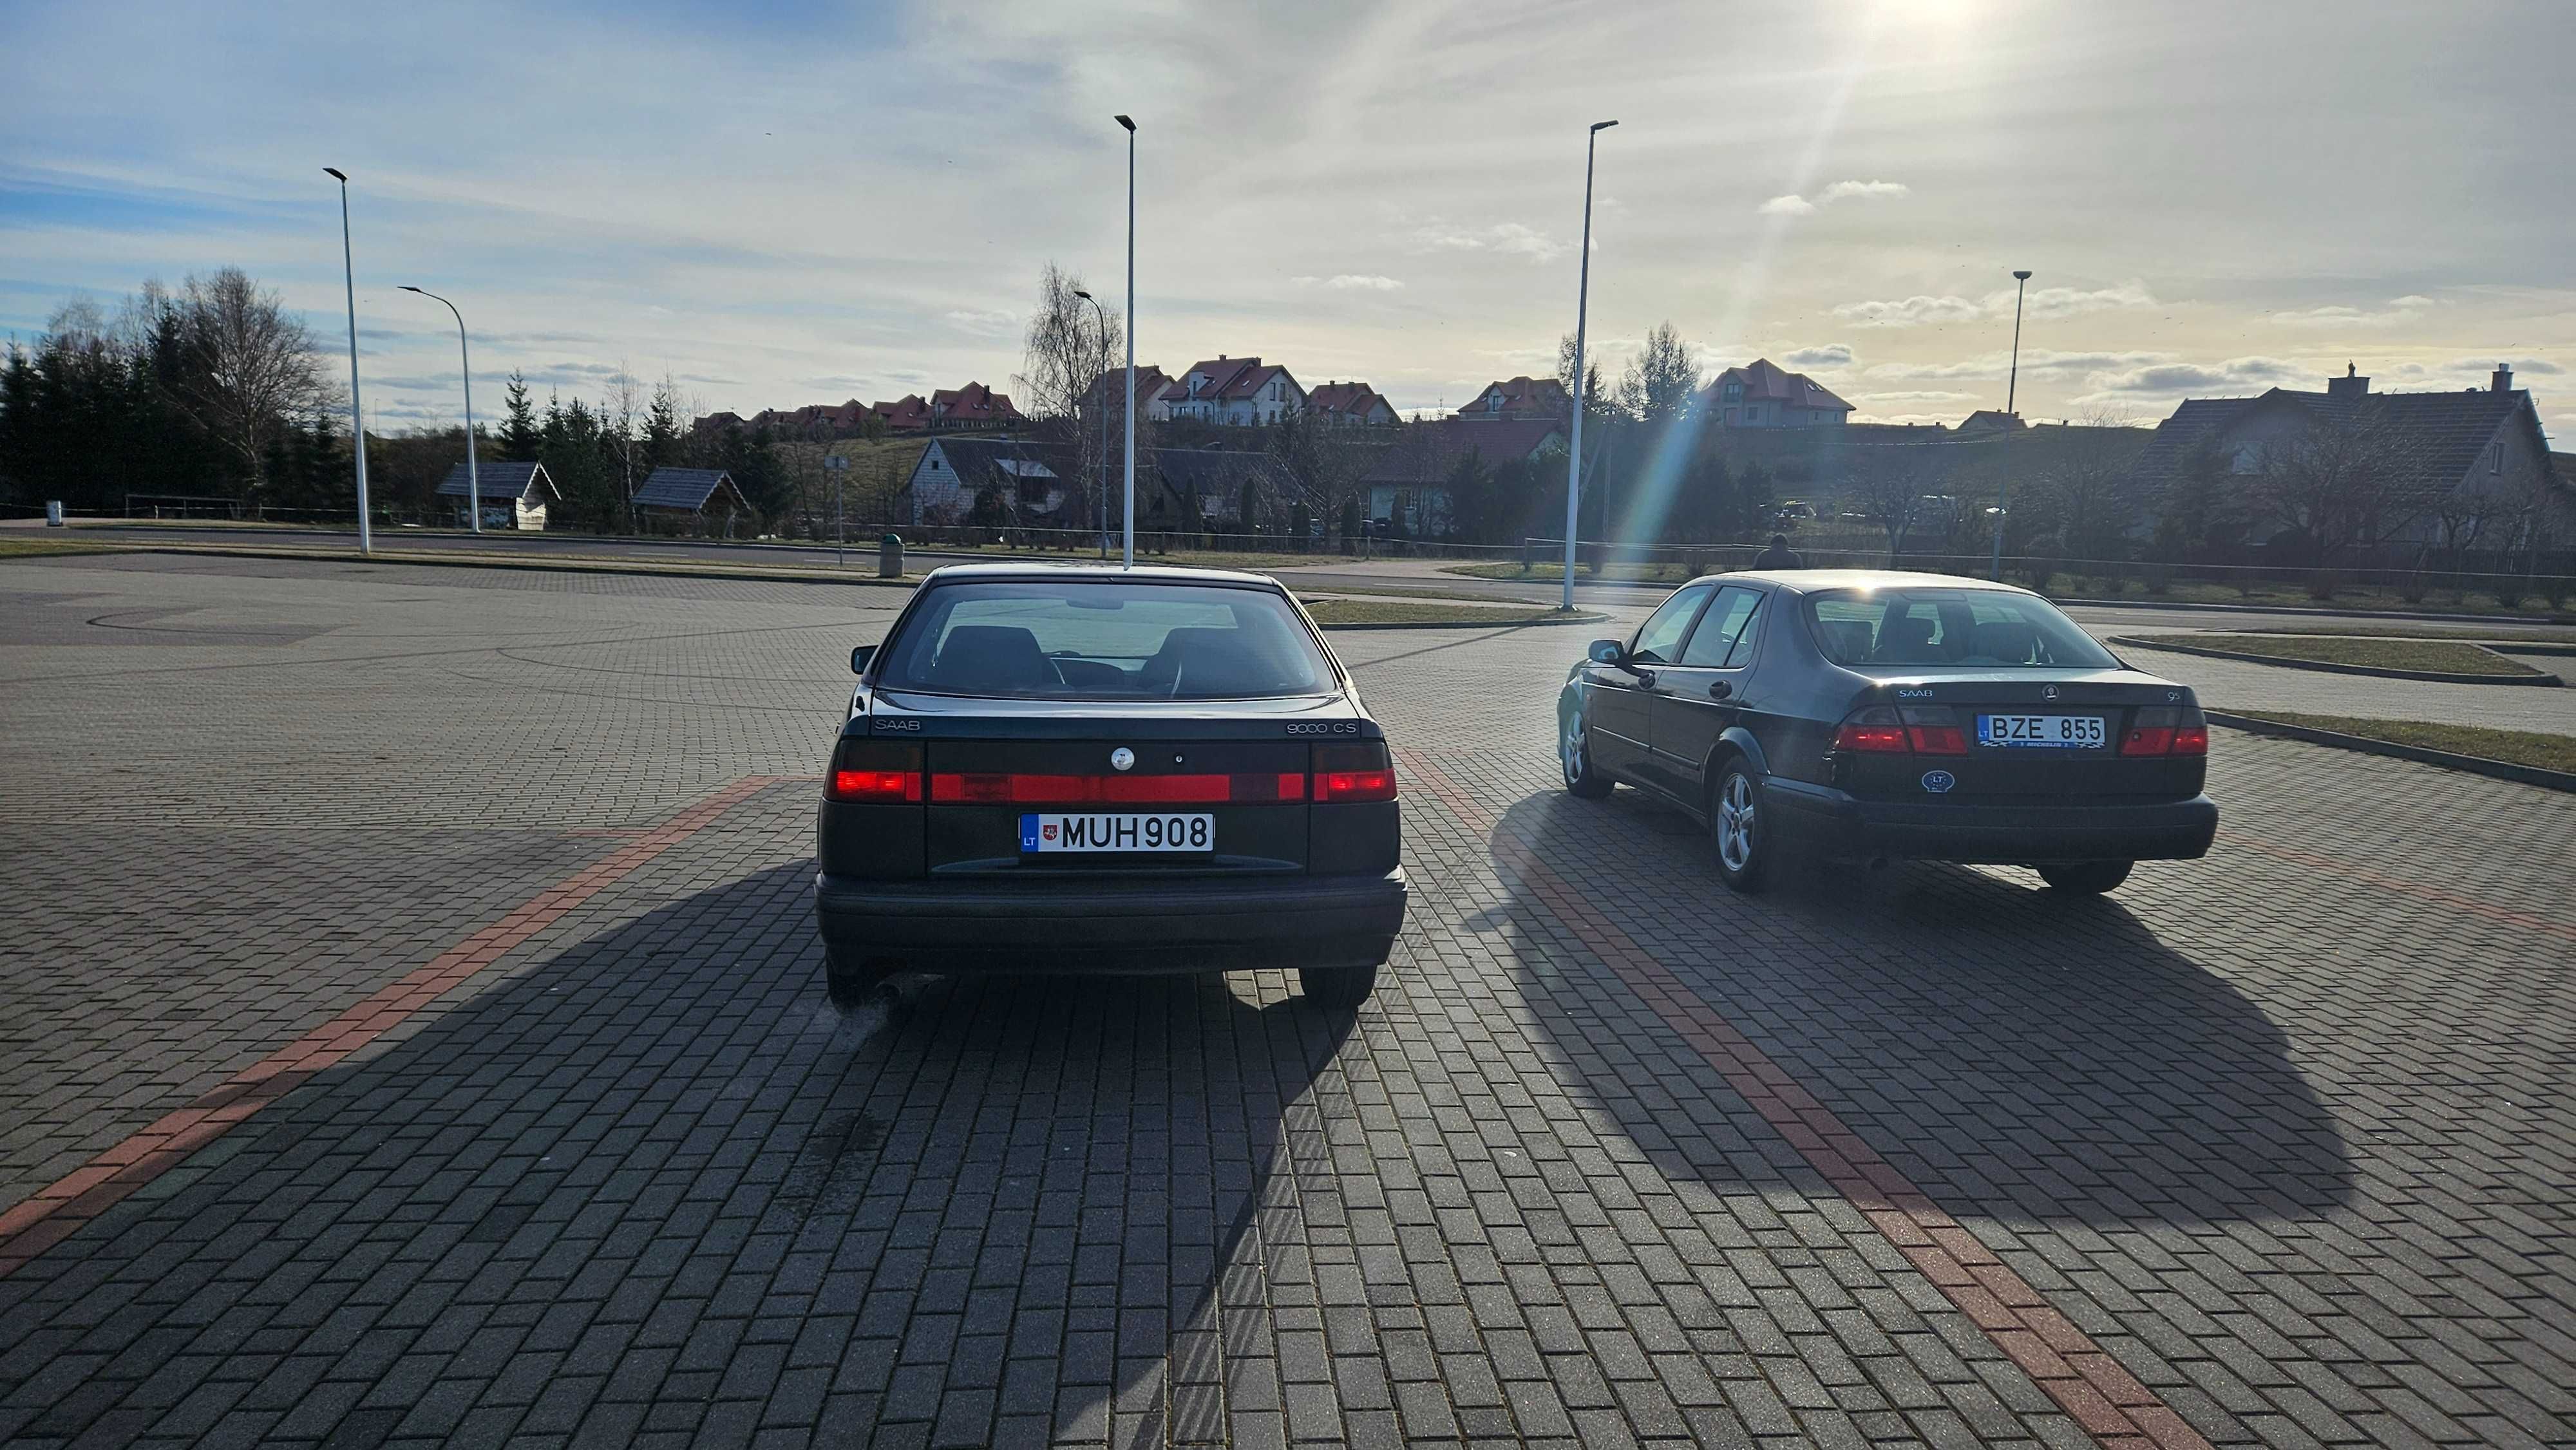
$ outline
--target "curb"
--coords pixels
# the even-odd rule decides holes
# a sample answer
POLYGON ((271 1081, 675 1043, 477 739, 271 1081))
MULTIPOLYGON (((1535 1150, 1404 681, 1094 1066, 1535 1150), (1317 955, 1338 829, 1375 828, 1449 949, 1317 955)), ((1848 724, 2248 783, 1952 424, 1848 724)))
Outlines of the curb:
POLYGON ((2485 675, 2407 670, 2306 660, 2144 640, 2136 637, 2110 636, 2106 642, 2138 649, 2168 652, 2313 671, 2433 683, 2533 687, 2560 687, 2564 682, 2556 675, 2536 672, 2528 675, 2485 675))
POLYGON ((2363 753, 2427 764, 2563 792, 2576 793, 2576 774, 2488 759, 2212 710, 2203 710, 2211 723, 2255 734, 2279 737, 2363 753))
POLYGON ((2168 600, 2069 598, 2046 596, 2056 605, 2156 610, 2287 615, 2351 619, 2377 619, 2445 623, 2486 622, 2551 625, 2576 623, 2576 615, 2562 613, 2522 614, 2342 609, 2314 606, 2195 603, 2168 600))
POLYGON ((543 560, 513 560, 471 556, 449 557, 388 553, 360 554, 353 550, 239 547, 216 544, 137 544, 111 546, 101 552, 187 556, 212 556, 545 572, 579 572, 663 578, 734 580, 852 586, 913 588, 919 579, 883 580, 872 575, 844 577, 799 570, 730 568, 571 559, 543 560))

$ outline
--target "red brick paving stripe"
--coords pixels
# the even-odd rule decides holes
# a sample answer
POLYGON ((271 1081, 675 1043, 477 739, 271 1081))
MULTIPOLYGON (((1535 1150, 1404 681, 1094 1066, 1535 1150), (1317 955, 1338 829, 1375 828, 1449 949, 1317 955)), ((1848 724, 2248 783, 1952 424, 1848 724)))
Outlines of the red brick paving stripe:
POLYGON ((1967 1228, 1951 1218, 1685 983, 1536 857, 1524 840, 1501 831, 1497 816, 1418 752, 1398 749, 1396 758, 1426 791, 1492 844, 1493 853, 1548 910, 1726 1079, 1727 1083, 1855 1207, 1938 1290, 2075 1422, 2104 1447, 2180 1447, 2209 1450, 2209 1443, 2005 1264, 1967 1228))
POLYGON ((2576 940, 2576 923, 2545 918, 2427 886, 2422 882, 2384 876, 2347 862, 2254 838, 2233 830, 2221 833, 2226 842, 2295 865, 2331 873, 2335 878, 2364 884, 2438 905, 2453 907, 2485 919, 2568 940, 2576 940))
POLYGON ((0 1277, 5 1277, 262 1108, 369 1044, 597 894, 709 825, 759 789, 796 777, 751 775, 731 783, 564 880, 555 883, 422 966, 389 984, 197 1098, 99 1153, 87 1163, 0 1214, 0 1277))

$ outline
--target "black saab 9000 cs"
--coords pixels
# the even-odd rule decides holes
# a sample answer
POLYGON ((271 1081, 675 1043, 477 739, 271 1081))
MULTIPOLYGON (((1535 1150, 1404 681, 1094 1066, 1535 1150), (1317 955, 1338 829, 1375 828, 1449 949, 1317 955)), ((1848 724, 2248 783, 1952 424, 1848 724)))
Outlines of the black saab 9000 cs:
POLYGON ((1138 973, 1295 967, 1305 996, 1329 1008, 1352 1008, 1369 996, 1406 911, 1395 778, 1384 734, 1311 621, 1283 587, 1262 576, 1214 571, 966 565, 927 577, 880 646, 852 652, 860 681, 834 752, 819 816, 816 905, 833 1000, 850 1004, 895 970, 1138 973))
POLYGON ((1838 859, 1901 857, 2032 866, 2055 889, 2099 893, 2120 885, 2136 860, 2201 858, 2212 843, 2219 812, 2204 794, 2208 725, 2190 689, 2128 668, 2046 600, 2029 591, 1956 577, 1892 572, 1803 570, 1704 577, 1676 590, 1628 641, 1595 641, 1560 693, 1558 749, 1565 785, 1575 796, 1600 797, 1621 781, 1668 799, 1709 826, 1722 879, 1739 890, 1760 890, 1784 845, 1812 846, 1838 859))

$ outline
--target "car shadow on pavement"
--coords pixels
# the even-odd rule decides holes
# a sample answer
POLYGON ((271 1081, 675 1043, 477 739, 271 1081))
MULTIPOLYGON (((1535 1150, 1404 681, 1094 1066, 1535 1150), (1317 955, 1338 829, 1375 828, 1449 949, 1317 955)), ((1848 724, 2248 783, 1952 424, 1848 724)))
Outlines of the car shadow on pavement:
POLYGON ((135 1438, 171 1433, 381 1443, 400 1430, 495 1444, 514 1432, 632 1443, 649 1428, 703 1440, 749 1440, 763 1425, 864 1442, 890 1425, 948 1444, 1045 1443, 1059 1433, 1130 1442, 1223 1437, 1228 1340, 1268 1332, 1263 1283, 1308 1285, 1350 1270, 1308 1259, 1309 1227, 1342 1222, 1326 1126, 1354 1117, 1336 1061, 1354 1021, 1292 999, 1280 978, 936 979, 846 1017, 825 1003, 806 861, 763 871, 677 899, 493 980, 383 1048, 325 1071, 0 1283, 0 1436, 135 1438))
MULTIPOLYGON (((1601 804, 1547 792, 1515 803, 1496 830, 1607 912, 1624 933, 1953 1213, 2100 1224, 2228 1222, 2309 1213, 2352 1196, 2354 1170, 2338 1125, 2292 1060, 2284 1032, 2223 976, 2168 943, 2114 897, 2069 896, 1970 868, 1915 863, 1879 870, 1782 859, 1767 895, 1738 897, 1718 880, 1704 836, 1684 818, 1626 792, 1601 804)), ((1505 867, 1520 986, 1589 1091, 1642 1145, 1672 1143, 1671 1127, 1602 1060, 1594 1023, 1642 1010, 1609 974, 1525 934, 1550 911, 1505 867)), ((1704 1173, 1711 1155, 1664 1150, 1704 1173)), ((2141 872, 2201 870, 2200 862, 2140 867, 2141 872)))

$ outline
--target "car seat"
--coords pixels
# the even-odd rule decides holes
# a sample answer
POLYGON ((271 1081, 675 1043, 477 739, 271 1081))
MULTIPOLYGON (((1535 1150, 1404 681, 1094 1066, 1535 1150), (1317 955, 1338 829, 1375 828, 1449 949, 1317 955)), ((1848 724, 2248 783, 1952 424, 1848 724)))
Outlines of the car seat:
POLYGON ((1054 683, 1054 676, 1034 634, 1028 628, 1012 626, 966 625, 948 631, 928 677, 931 687, 977 693, 1005 693, 1035 691, 1054 683))

